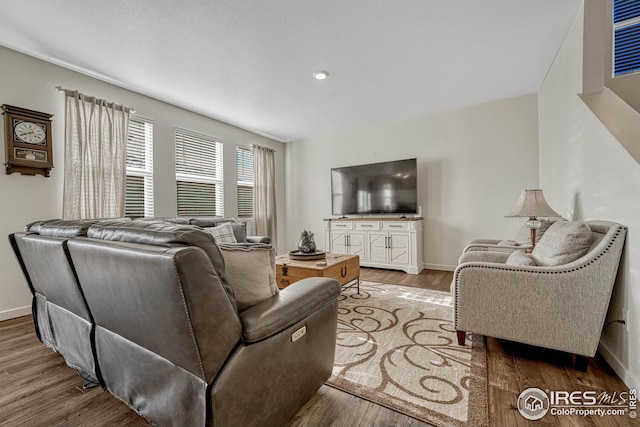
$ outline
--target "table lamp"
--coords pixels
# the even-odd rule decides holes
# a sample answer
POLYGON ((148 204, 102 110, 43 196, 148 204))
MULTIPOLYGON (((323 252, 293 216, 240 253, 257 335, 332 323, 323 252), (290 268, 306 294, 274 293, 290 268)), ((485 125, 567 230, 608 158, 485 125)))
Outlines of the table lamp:
POLYGON ((535 247, 536 239, 536 230, 541 226, 541 222, 537 217, 559 217, 561 216, 548 205, 543 195, 542 190, 538 189, 526 189, 521 191, 520 196, 515 206, 505 217, 528 217, 529 219, 525 224, 530 228, 531 236, 531 247, 526 249, 526 253, 531 253, 535 247))

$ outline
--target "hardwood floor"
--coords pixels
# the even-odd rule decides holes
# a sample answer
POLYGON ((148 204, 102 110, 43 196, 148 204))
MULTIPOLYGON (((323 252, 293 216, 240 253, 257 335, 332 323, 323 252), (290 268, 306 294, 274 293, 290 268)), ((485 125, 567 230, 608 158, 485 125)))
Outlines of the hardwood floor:
POLYGON ((383 283, 394 284, 436 290, 446 292, 450 292, 450 287, 453 276, 452 272, 436 270, 423 270, 420 274, 416 275, 409 274, 399 271, 370 268, 361 268, 361 280, 383 283))
POLYGON ((99 387, 86 390, 82 388, 82 380, 76 371, 66 365, 62 357, 43 345, 36 337, 31 316, 17 318, 0 322, 0 426, 137 426, 148 425, 145 420, 136 415, 123 403, 99 387))
MULTIPOLYGON (((82 380, 73 369, 66 366, 63 359, 39 342, 35 336, 31 316, 0 322, 0 426, 147 426, 147 422, 114 397, 100 388, 82 389, 82 380)), ((535 422, 525 420, 517 411, 516 404, 519 393, 529 387, 553 390, 590 390, 614 392, 627 391, 626 387, 600 356, 591 361, 587 373, 576 371, 568 354, 487 338, 489 421, 490 427, 548 426, 632 426, 640 423, 627 417, 575 417, 546 415, 543 419, 535 422)), ((321 426, 344 427, 368 426, 385 427, 428 426, 421 422, 324 385, 310 402, 301 409, 291 423, 291 427, 310 427, 321 426)), ((452 273, 425 269, 420 275, 409 275, 401 272, 362 268, 362 280, 449 291, 452 273)))

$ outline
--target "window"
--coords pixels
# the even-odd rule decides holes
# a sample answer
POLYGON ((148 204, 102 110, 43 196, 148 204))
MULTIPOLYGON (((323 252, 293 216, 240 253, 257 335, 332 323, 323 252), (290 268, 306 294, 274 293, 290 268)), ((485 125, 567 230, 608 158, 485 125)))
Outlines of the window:
POLYGON ((188 131, 176 127, 175 132, 176 160, 177 201, 177 216, 224 216, 223 189, 223 141, 213 137, 188 131))
POLYGON ((614 50, 613 71, 614 78, 615 77, 640 71, 640 1, 634 0, 614 0, 613 5, 614 50))
POLYGON ((154 213, 153 188, 153 122, 150 120, 132 116, 129 122, 126 156, 125 211, 125 216, 133 218, 148 217, 153 217, 154 213))
POLYGON ((253 153, 251 149, 244 147, 238 147, 236 152, 238 175, 237 182, 238 216, 242 218, 251 218, 253 215, 253 192, 254 178, 253 157, 253 153))

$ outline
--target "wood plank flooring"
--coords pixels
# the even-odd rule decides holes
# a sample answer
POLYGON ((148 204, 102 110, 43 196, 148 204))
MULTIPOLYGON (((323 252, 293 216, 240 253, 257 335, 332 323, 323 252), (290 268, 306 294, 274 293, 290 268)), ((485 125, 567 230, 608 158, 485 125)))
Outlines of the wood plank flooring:
MULTIPOLYGON (((39 342, 35 336, 31 316, 0 322, 0 426, 147 426, 148 422, 133 412, 123 403, 98 387, 86 390, 82 388, 82 380, 73 369, 67 367, 62 358, 39 342)), ((527 421, 517 412, 516 405, 518 394, 528 387, 556 390, 595 390, 612 392, 628 390, 624 384, 601 358, 591 360, 587 374, 573 370, 571 357, 566 354, 499 340, 487 338, 489 418, 491 427, 546 426, 631 426, 640 424, 624 417, 553 417, 548 415, 538 422, 527 421)), ((292 420, 290 427, 330 426, 335 427, 422 427, 426 424, 324 385, 292 420)), ((363 280, 448 291, 453 273, 425 269, 420 275, 410 275, 400 272, 362 268, 363 280)))

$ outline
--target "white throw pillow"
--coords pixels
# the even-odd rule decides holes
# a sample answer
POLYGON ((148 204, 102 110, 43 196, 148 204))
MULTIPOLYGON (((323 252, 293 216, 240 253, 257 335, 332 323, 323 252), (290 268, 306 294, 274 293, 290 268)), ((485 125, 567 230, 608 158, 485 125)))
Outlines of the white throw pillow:
POLYGON ((528 254, 523 250, 516 250, 509 256, 506 262, 507 265, 530 266, 536 266, 535 260, 528 254))
POLYGON ((236 243, 237 241, 233 229, 232 223, 225 223, 215 227, 209 227, 203 228, 213 236, 217 244, 224 243, 236 243))
POLYGON ((279 292, 276 282, 275 261, 275 251, 271 245, 265 245, 258 247, 253 247, 226 245, 220 247, 225 263, 225 269, 229 284, 233 289, 238 310, 241 311, 270 298, 279 292))
POLYGON ((567 264, 578 259, 586 254, 591 246, 592 240, 592 235, 590 227, 586 223, 578 222, 559 221, 553 224, 546 232, 534 248, 532 255, 535 260, 537 265, 552 266, 567 264))

